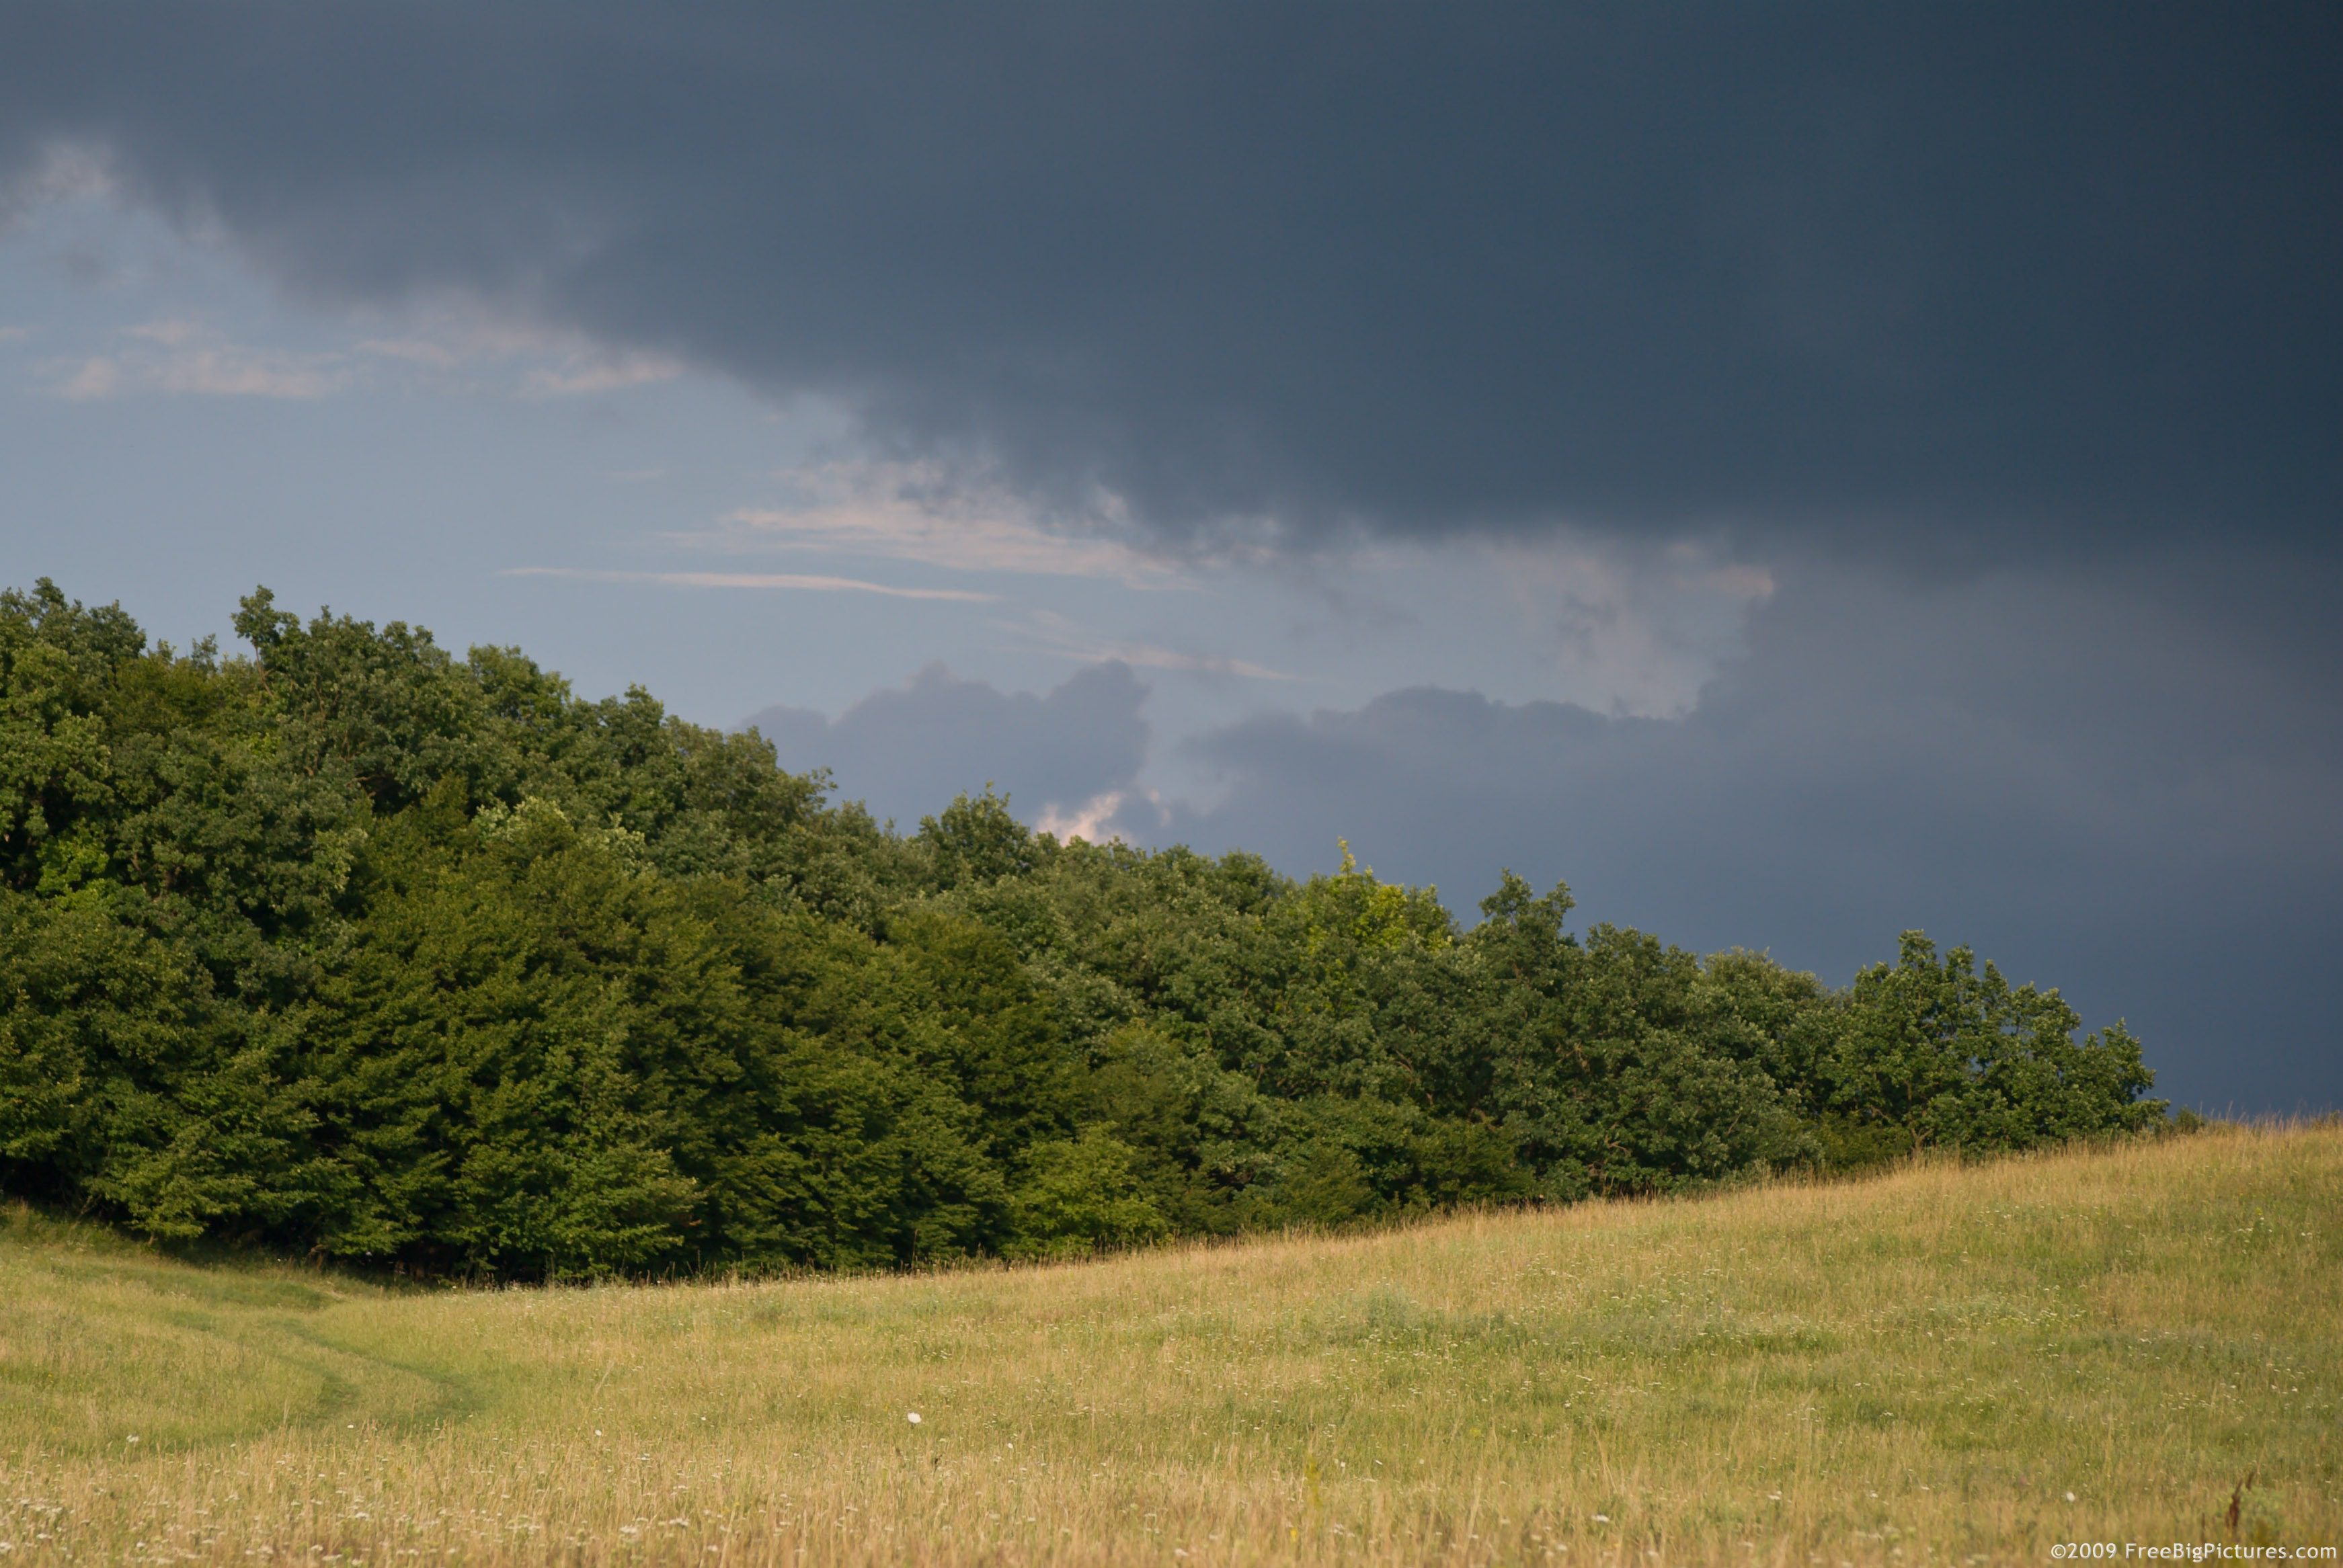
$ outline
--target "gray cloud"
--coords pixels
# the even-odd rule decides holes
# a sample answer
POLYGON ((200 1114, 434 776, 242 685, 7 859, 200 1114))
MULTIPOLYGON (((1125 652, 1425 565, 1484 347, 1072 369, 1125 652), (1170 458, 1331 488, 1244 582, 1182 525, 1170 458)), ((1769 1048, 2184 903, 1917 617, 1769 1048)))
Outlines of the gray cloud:
POLYGON ((1020 4, 955 12, 897 5, 389 5, 106 7, 17 4, 0 21, 0 168, 27 169, 59 136, 105 146, 126 190, 221 230, 290 287, 320 299, 382 304, 452 288, 784 392, 843 398, 886 452, 981 456, 1031 495, 1076 506, 1104 485, 1173 535, 1237 515, 1428 529, 1573 518, 1603 526, 1797 529, 1914 558, 1991 558, 2209 530, 2324 542, 2343 500, 2343 15, 2328 4, 1666 6, 1020 4))
POLYGON ((1046 695, 1004 694, 986 683, 955 678, 940 665, 930 665, 904 688, 874 692, 832 721, 819 713, 784 707, 769 708, 748 720, 774 743, 781 764, 795 770, 830 768, 842 798, 863 800, 875 815, 908 825, 946 806, 958 792, 974 793, 989 781, 1009 793, 1021 815, 1033 819, 1052 806, 1066 813, 1130 783, 1144 760, 1149 731, 1139 711, 1147 691, 1125 664, 1089 666, 1046 695))
MULTIPOLYGON (((1106 490, 1162 541, 1264 520, 1304 547, 1353 526, 1410 535, 1562 525, 1635 534, 1646 553, 1693 532, 1744 548, 1784 583, 1735 664, 1681 724, 1413 690, 1345 712, 1262 718, 1201 742, 1226 792, 1144 828, 1321 864, 1345 830, 1385 873, 1440 881, 1465 905, 1503 865, 1578 884, 1590 907, 1698 946, 1756 942, 1839 976, 1912 922, 1978 944, 2141 1024, 2191 1099, 2343 1099, 2322 967, 2340 937, 2343 647, 2332 609, 2343 490, 2343 11, 2330 5, 1415 6, 1315 3, 711 5, 153 5, 137 12, 29 0, 0 9, 0 223, 62 140, 101 151, 117 189, 234 246, 295 296, 335 309, 463 297, 641 364, 697 366, 769 393, 831 397, 857 415, 866 459, 967 462, 1049 524, 1077 524, 1106 490)), ((1137 678, 1110 668, 1030 698, 930 672, 831 721, 789 709, 759 716, 791 766, 833 765, 846 791, 907 820, 990 777, 1033 815, 1125 787, 1147 744, 1137 678)))
POLYGON ((1441 884, 1453 907, 1468 910, 1506 864, 1538 880, 1569 879, 1588 919, 1632 922, 1693 947, 1755 946, 1838 980, 1883 955, 1906 926, 1974 943, 2023 978, 2057 984, 2098 1020, 2127 1013, 2182 1099, 2258 1110, 2343 1103, 2343 1052, 2328 973, 2343 930, 2343 726, 2320 672, 2250 650, 2188 599, 2097 573, 1992 577, 1896 593, 1823 572, 1793 578, 1754 624, 1752 649, 1682 722, 1615 719, 1558 704, 1509 705, 1448 690, 1396 691, 1358 710, 1267 717, 1217 731, 1195 744, 1222 774, 1225 797, 1209 809, 1181 809, 1165 832, 1210 849, 1245 845, 1293 869, 1329 864, 1338 833, 1383 875, 1441 884))
POLYGON ((2019 978, 2059 985, 2096 1024, 2123 1014, 2146 1036, 2167 1091, 2202 1106, 2261 1111, 2343 1104, 2343 1053, 2328 974, 2343 931, 2343 742, 2334 668, 2303 662, 2292 642, 2241 638, 2235 607, 2287 600, 2282 557, 2247 567, 2233 555, 1903 583, 1815 565, 1790 573, 1751 625, 1750 645, 1682 719, 1635 719, 1427 688, 1393 692, 1356 709, 1267 713, 1188 741, 1188 760, 1217 776, 1212 798, 1158 807, 1132 787, 1146 755, 1142 687, 1125 666, 1094 665, 1047 696, 1011 695, 930 667, 907 688, 878 692, 835 721, 785 709, 758 718, 790 767, 835 766, 844 790, 907 822, 990 777, 1011 789, 1029 820, 1121 790, 1123 809, 1107 824, 1134 841, 1256 849, 1292 874, 1332 866, 1340 836, 1383 876, 1437 886, 1466 918, 1503 868, 1574 886, 1585 919, 1630 922, 1700 950, 1751 945, 1841 981, 1912 926, 1976 946, 2019 978))

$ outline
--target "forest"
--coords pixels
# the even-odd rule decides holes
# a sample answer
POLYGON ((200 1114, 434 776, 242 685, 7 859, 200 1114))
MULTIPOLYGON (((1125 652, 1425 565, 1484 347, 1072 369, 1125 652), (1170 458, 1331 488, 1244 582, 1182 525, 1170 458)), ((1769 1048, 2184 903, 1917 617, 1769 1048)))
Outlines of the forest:
POLYGON ((265 588, 244 598, 233 623, 249 653, 156 643, 119 607, 85 608, 48 583, 0 595, 0 1191, 171 1242, 262 1248, 382 1272, 488 1281, 1058 1258, 1177 1237, 1375 1221, 1446 1207, 1676 1191, 1785 1171, 1852 1171, 1934 1148, 1987 1153, 2166 1126, 2137 1040, 2119 1024, 2087 1034, 2063 999, 1914 931, 1842 989, 1742 950, 1703 957, 1611 923, 1571 930, 1572 897, 1503 873, 1472 920, 1354 864, 1297 881, 1253 856, 1061 841, 1029 829, 988 786, 903 832, 778 762, 761 737, 686 723, 642 690, 590 701, 511 647, 450 654, 420 628, 281 611, 265 588))

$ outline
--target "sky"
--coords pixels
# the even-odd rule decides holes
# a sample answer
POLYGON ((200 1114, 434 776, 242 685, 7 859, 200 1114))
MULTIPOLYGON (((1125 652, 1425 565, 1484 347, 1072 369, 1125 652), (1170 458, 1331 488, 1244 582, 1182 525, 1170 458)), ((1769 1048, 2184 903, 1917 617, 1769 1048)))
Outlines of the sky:
POLYGON ((2140 1033, 2163 1094, 2207 1109, 2281 1113, 2343 1106, 2343 14, 2330 5, 157 5, 132 13, 32 0, 0 12, 0 580, 123 604, 157 638, 222 637, 239 595, 429 627, 449 647, 516 643, 594 696, 642 686, 695 721, 759 727, 782 757, 905 825, 990 781, 1052 832, 1257 851, 1295 875, 1332 867, 1342 839, 1383 876, 1433 885, 1465 920, 1505 869, 1573 888, 1582 920, 1630 923, 1699 950, 1755 947, 1840 983, 1918 927, 2140 1033))

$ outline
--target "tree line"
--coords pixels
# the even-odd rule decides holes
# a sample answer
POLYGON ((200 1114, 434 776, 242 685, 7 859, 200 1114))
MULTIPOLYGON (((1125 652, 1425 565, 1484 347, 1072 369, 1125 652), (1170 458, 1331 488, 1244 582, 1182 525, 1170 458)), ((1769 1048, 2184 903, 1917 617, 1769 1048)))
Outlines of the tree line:
POLYGON ((685 723, 641 690, 595 701, 508 647, 452 656, 418 628, 285 613, 262 588, 234 618, 248 656, 152 642, 118 607, 84 608, 45 581, 0 596, 0 1189, 171 1239, 253 1244, 434 1276, 535 1278, 729 1267, 887 1267, 975 1255, 1030 1258, 1293 1223, 1338 1224, 1453 1205, 1666 1192, 1785 1168, 1850 1169, 1931 1147, 2003 1151, 2159 1124, 2138 1042, 2120 1024, 2086 1036, 2064 1000, 1915 933, 1841 990, 1745 950, 1700 957, 1621 926, 1567 930, 1571 897, 1506 874, 1468 929, 1433 896, 1355 867, 1296 881, 1255 857, 1060 841, 1030 830, 988 787, 903 833, 777 761, 764 739, 685 723))

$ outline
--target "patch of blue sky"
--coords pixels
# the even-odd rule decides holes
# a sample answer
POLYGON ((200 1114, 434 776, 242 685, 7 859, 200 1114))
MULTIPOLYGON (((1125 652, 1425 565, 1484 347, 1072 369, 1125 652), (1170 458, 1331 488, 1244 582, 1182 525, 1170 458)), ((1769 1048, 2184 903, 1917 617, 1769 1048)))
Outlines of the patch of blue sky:
POLYGON ((934 662, 1008 690, 1047 690, 1091 661, 1125 659, 1151 688, 1151 788, 1202 789, 1180 772, 1178 739, 1257 711, 1355 706, 1393 688, 1431 685, 1656 715, 1687 709, 1769 586, 1746 568, 1721 568, 1683 547, 1638 558, 1595 544, 1471 542, 1344 548, 1275 559, 1174 559, 1148 550, 1104 508, 1087 527, 1041 518, 981 475, 888 465, 859 450, 846 413, 810 398, 786 405, 656 355, 618 353, 461 300, 417 300, 396 314, 294 298, 221 244, 90 189, 22 209, 0 236, 0 456, 7 475, 0 576, 19 586, 45 574, 79 598, 120 600, 158 636, 222 635, 236 597, 265 580, 287 607, 425 623, 447 644, 518 643, 594 696, 643 684, 690 718, 725 724, 774 702, 834 713, 934 662))

